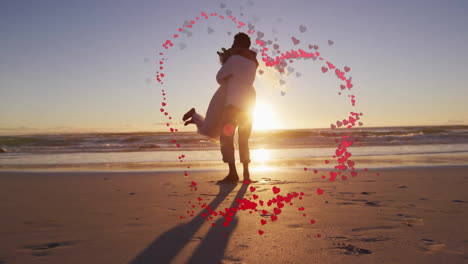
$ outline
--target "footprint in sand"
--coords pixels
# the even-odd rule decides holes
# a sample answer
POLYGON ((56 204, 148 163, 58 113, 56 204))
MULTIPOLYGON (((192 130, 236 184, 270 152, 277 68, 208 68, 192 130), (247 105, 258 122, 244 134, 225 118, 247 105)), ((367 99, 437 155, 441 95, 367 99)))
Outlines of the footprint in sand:
POLYGON ((69 246, 73 245, 77 243, 76 241, 62 241, 60 242, 54 242, 42 244, 28 245, 22 247, 22 249, 32 250, 32 253, 30 253, 34 256, 46 256, 51 254, 50 250, 60 247, 69 246))
POLYGON ((414 217, 409 215, 401 214, 396 214, 396 216, 400 217, 400 219, 396 219, 396 221, 400 221, 401 223, 411 227, 415 225, 424 225, 424 221, 423 218, 414 217))
POLYGON ((342 253, 342 254, 349 255, 356 255, 356 256, 368 254, 372 254, 372 251, 371 251, 367 249, 359 248, 351 244, 340 244, 338 243, 333 245, 337 246, 335 248, 343 250, 342 253))
POLYGON ((392 238, 384 237, 372 237, 368 238, 363 238, 357 239, 363 242, 376 242, 387 241, 391 239, 392 238))
POLYGON ((375 230, 385 230, 398 228, 398 226, 378 226, 374 227, 367 227, 355 228, 350 231, 354 232, 366 231, 375 230))
POLYGON ((432 254, 437 252, 439 251, 446 246, 445 244, 441 243, 439 243, 431 239, 429 239, 425 238, 420 240, 423 242, 423 247, 422 245, 421 249, 428 254, 432 254))
POLYGON ((381 206, 380 201, 368 201, 370 202, 366 202, 365 205, 366 205, 374 207, 379 207, 381 206))

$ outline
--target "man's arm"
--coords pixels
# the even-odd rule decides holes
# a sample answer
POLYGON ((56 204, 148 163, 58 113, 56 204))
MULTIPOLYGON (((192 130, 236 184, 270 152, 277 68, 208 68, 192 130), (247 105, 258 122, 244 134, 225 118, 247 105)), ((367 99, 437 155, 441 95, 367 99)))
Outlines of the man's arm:
POLYGON ((233 74, 235 67, 235 57, 234 59, 232 55, 224 64, 218 72, 216 76, 216 81, 217 79, 218 84, 222 85, 226 80, 228 78, 233 74))

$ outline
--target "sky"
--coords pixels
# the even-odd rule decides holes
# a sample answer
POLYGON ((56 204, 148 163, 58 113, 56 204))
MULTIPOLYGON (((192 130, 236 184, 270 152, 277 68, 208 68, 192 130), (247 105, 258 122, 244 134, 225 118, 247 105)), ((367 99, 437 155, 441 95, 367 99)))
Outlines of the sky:
POLYGON ((158 53, 163 51, 167 60, 164 88, 167 92, 167 109, 174 125, 182 131, 194 130, 193 126, 184 128, 180 123, 181 116, 192 107, 204 113, 213 94, 218 87, 214 76, 220 67, 216 53, 222 47, 231 47, 233 33, 240 32, 231 22, 213 18, 197 22, 189 34, 183 33, 176 39, 171 38, 185 21, 193 19, 203 12, 225 14, 229 10, 241 21, 252 23, 256 30, 265 33, 264 39, 276 40, 282 51, 301 48, 308 51, 308 44, 318 45, 322 56, 339 67, 349 66, 354 85, 351 93, 357 96, 357 105, 352 108, 346 95, 338 95, 340 83, 332 73, 321 73, 323 62, 310 60, 293 62, 294 73, 282 77, 262 64, 259 69, 266 71, 263 75, 258 74, 254 85, 257 91, 257 103, 263 110, 257 121, 270 124, 269 128, 295 129, 300 128, 324 128, 354 111, 363 113, 362 120, 365 126, 468 125, 468 86, 464 78, 468 59, 467 44, 468 2, 461 0, 435 1, 425 0, 290 1, 264 0, 240 1, 194 0, 152 1, 147 0, 77 1, 41 1, 5 0, 0 2, 0 133, 123 131, 166 131, 167 117, 160 113, 162 97, 160 86, 154 79, 159 58, 158 53), (160 45, 167 39, 172 39, 175 45, 168 52, 160 45), (292 36, 300 40, 298 45, 293 45, 292 36), (299 31, 301 24, 308 29, 304 32, 299 31), (286 81, 285 85, 278 84, 280 79, 286 81))

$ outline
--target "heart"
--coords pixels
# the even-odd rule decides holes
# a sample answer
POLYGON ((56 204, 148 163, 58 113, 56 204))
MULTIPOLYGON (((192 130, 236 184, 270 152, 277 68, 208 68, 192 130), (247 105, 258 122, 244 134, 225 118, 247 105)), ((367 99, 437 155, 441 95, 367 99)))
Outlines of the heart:
POLYGON ((262 225, 264 225, 268 222, 266 220, 262 219, 261 222, 262 225))
MULTIPOLYGON (((249 24, 249 34, 257 33, 256 45, 260 46, 258 52, 261 52, 263 61, 266 67, 273 67, 270 69, 276 69, 280 74, 284 72, 285 68, 288 67, 288 75, 294 72, 294 68, 287 65, 296 61, 293 59, 310 59, 324 61, 328 67, 322 67, 322 72, 326 73, 329 69, 333 69, 339 80, 345 82, 348 89, 352 89, 351 77, 345 76, 345 72, 349 72, 350 68, 345 66, 342 72, 331 63, 325 60, 318 51, 310 54, 300 49, 288 51, 284 54, 279 49, 279 45, 270 40, 259 40, 264 38, 264 33, 260 31, 255 31, 253 25, 249 24), (273 45, 274 51, 269 51, 273 54, 277 54, 276 60, 265 54, 268 50, 267 45, 273 45)), ((238 207, 227 208, 226 212, 220 211, 221 215, 226 216, 226 223, 233 219, 233 213, 237 210, 249 210, 249 213, 257 212, 257 203, 253 201, 260 197, 256 194, 252 194, 253 199, 240 199, 238 207)), ((299 197, 299 194, 295 193, 289 193, 286 197, 279 195, 268 201, 268 207, 275 203, 277 207, 272 207, 274 213, 270 216, 272 221, 277 220, 278 216, 282 211, 279 209, 289 205, 293 205, 292 200, 295 197, 302 198, 303 194, 299 197)), ((188 22, 187 20, 183 28, 179 28, 180 35, 176 34, 171 37, 180 39, 185 33, 189 38, 193 33, 185 28, 191 29, 195 22, 195 20, 199 21, 198 17, 188 22)), ((340 149, 346 145, 352 145, 353 141, 344 137, 338 140, 339 136, 334 133, 335 141, 340 149)), ((342 121, 337 121, 337 125, 341 127, 343 122, 349 128, 353 127, 359 118, 347 118, 342 121)), ((351 168, 353 164, 347 159, 352 155, 346 151, 343 157, 334 156, 333 158, 341 159, 341 165, 347 168, 343 163, 346 163, 351 168)), ((226 10, 226 13, 238 29, 246 25, 232 16, 232 10, 226 10)), ((202 13, 202 17, 206 19, 210 16, 224 19, 224 17, 215 13, 208 14, 202 13)), ((156 72, 156 76, 159 83, 163 84, 162 79, 165 77, 163 73, 156 72)), ((167 49, 175 45, 168 39, 162 46, 167 49)), ((333 171, 330 174, 330 180, 333 180, 342 173, 333 171)), ((294 45, 298 45, 301 41, 295 37, 291 37, 294 45)), ((272 190, 275 195, 281 191, 279 187, 274 186, 272 190)), ((298 30, 302 33, 308 30, 305 26, 301 25, 298 30)), ((309 49, 320 49, 317 45, 308 44, 309 49)), ((322 195, 325 191, 317 187, 317 195, 322 195)), ((354 95, 350 95, 351 100, 353 107, 355 103, 355 99, 354 95)), ((161 57, 160 63, 161 65, 165 62, 166 58, 161 57)), ((214 32, 213 28, 208 28, 208 34, 214 32)), ((210 215, 215 216, 218 213, 211 210, 210 215)), ((286 84, 285 80, 280 79, 280 85, 286 84)), ((257 189, 250 185, 250 191, 253 192, 257 189)), ((181 49, 186 46, 184 43, 179 43, 181 49)), ((327 41, 330 46, 335 43, 331 40, 327 41)), ((263 201, 259 199, 258 203, 263 207, 263 201)), ((356 176, 357 172, 351 171, 351 175, 356 176)), ((301 77, 300 73, 296 71, 296 77, 301 77)), ((158 65, 161 72, 165 67, 158 65)), ((264 233, 262 229, 257 232, 261 235, 264 233)), ((260 75, 264 73, 263 69, 258 71, 260 75)), ((179 130, 170 127, 171 132, 179 130)), ((265 210, 261 210, 264 215, 269 212, 265 210)), ((286 91, 281 91, 282 96, 286 95, 286 91)), ((263 225, 267 222, 262 219, 261 223, 263 225)), ((336 128, 335 124, 331 124, 331 128, 336 128)), ((191 211, 190 215, 195 215, 194 211, 191 211)), ((342 179, 347 179, 343 173, 342 179)), ((328 164, 331 162, 327 160, 324 163, 328 164)), ((303 207, 299 207, 299 211, 303 210, 303 207)), ((343 85, 340 85, 340 89, 343 90, 343 85)), ((190 187, 195 189, 196 184, 190 187)), ((180 148, 180 143, 175 146, 180 148)), ((310 221, 315 224, 315 219, 310 221)), ((319 173, 315 169, 313 173, 319 173)), ((233 34, 228 31, 228 35, 233 34)), ((167 115, 162 107, 162 111, 167 115)), ((172 125, 167 122, 167 126, 172 125)), ((343 150, 338 154, 343 154, 343 150)), ((200 206, 204 208, 206 204, 200 206)), ((191 206, 195 209, 195 204, 191 206)), ((161 51, 160 56, 164 55, 161 51)), ((188 174, 185 170, 184 174, 188 174)), ((323 174, 322 178, 326 178, 323 174)), ((320 237, 319 233, 316 237, 320 237)))
POLYGON ((275 207, 273 210, 274 211, 274 215, 278 215, 281 214, 281 209, 275 207))
POLYGON ((302 34, 303 33, 308 30, 307 29, 304 25, 303 25, 301 25, 299 26, 299 30, 302 34))
POLYGON ((318 195, 322 195, 324 192, 322 189, 318 188, 317 189, 317 193, 318 195))
POLYGON ((296 39, 298 38, 292 37, 292 40, 294 45, 298 45, 300 42, 300 40, 296 39))
POLYGON ((272 188, 273 193, 276 194, 280 192, 280 188, 279 188, 275 186, 272 188))
POLYGON ((260 31, 257 32, 257 36, 260 40, 261 39, 264 37, 264 33, 260 31))

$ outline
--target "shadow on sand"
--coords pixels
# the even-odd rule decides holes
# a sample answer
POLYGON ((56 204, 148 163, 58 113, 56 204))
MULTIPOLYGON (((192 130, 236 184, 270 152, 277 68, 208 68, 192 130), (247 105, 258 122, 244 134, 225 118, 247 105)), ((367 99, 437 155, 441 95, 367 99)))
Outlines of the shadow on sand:
MULTIPOLYGON (((170 263, 191 240, 194 235, 207 220, 200 215, 207 210, 202 210, 199 214, 194 217, 191 221, 177 226, 165 232, 153 242, 129 263, 133 264, 156 263, 170 263)), ((220 218, 216 221, 216 225, 210 229, 190 258, 187 263, 221 263, 229 240, 232 233, 237 226, 238 222, 238 218, 234 215, 228 227, 223 227, 224 218, 220 218)), ((219 193, 209 205, 214 211, 220 205, 237 185, 220 185, 219 193)), ((249 185, 243 184, 242 185, 230 206, 231 208, 237 205, 237 199, 243 199, 249 185)))

